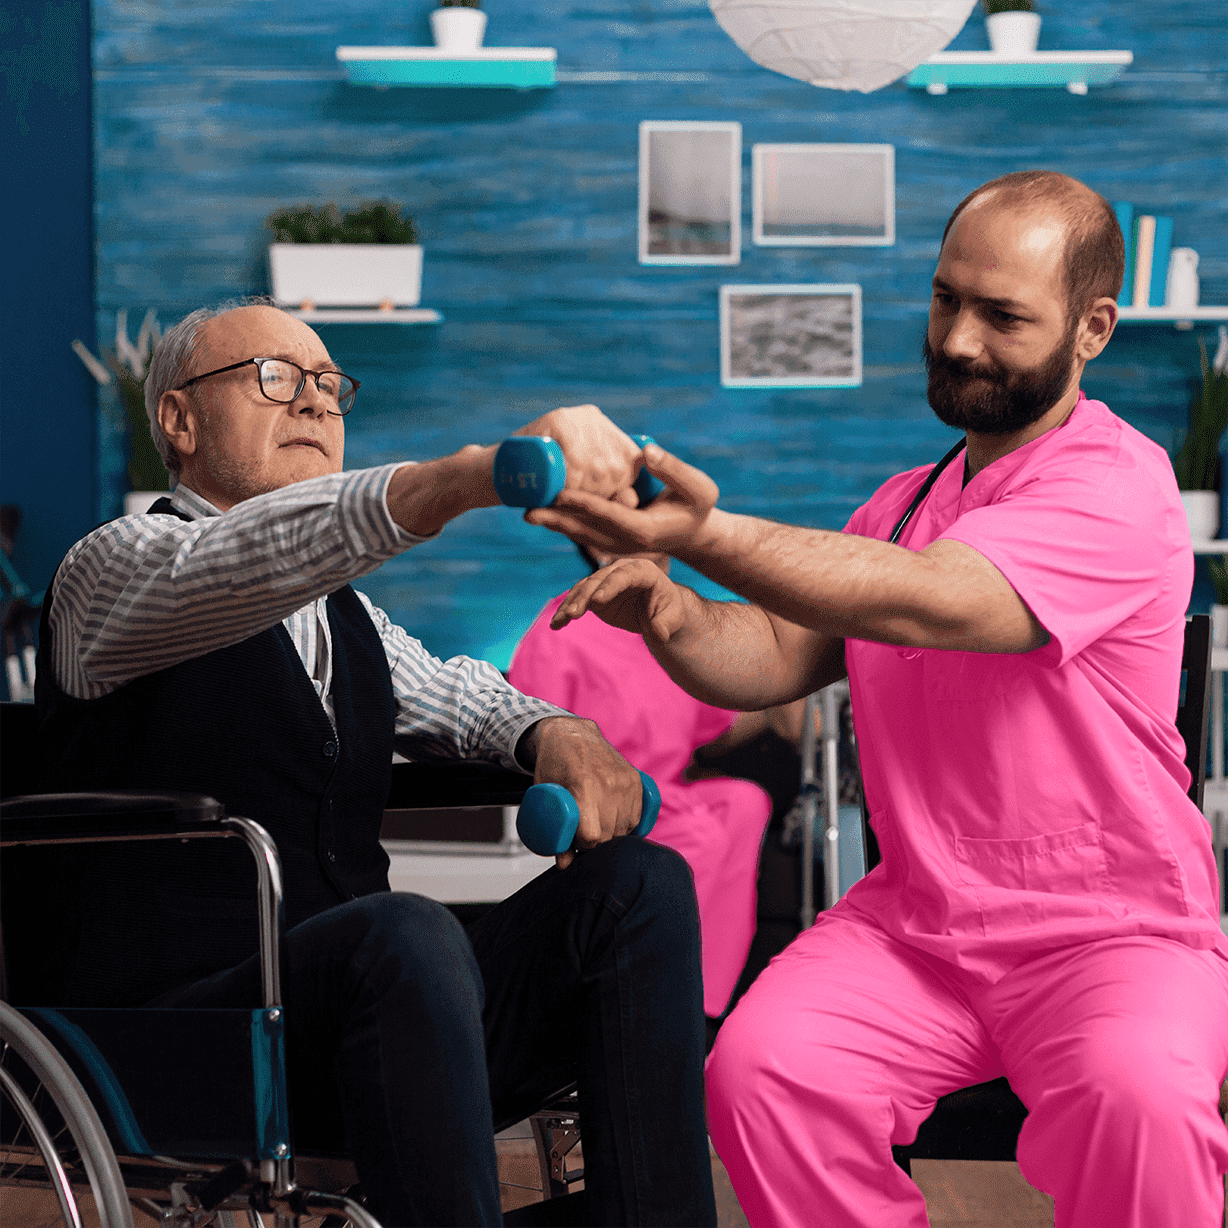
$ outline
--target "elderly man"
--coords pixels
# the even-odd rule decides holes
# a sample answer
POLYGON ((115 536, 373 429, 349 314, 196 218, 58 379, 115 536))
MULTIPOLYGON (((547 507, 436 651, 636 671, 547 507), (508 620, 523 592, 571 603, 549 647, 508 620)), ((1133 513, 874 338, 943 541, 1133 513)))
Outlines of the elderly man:
MULTIPOLYGON (((267 825, 281 849, 287 900, 287 1033, 292 1109, 299 1146, 336 1146, 342 1124, 372 1210, 387 1225, 502 1224, 491 1120, 529 1111, 575 1078, 583 1101, 587 1215, 594 1224, 714 1224, 715 1216, 702 1107, 703 1030, 696 908, 687 866, 674 852, 625 836, 639 819, 640 778, 590 723, 514 691, 490 665, 464 658, 440 662, 348 583, 435 533, 467 509, 495 504, 491 447, 471 446, 439 460, 342 473, 344 422, 357 390, 309 327, 265 304, 191 314, 165 336, 145 390, 152 431, 177 483, 147 514, 107 523, 74 546, 57 572, 44 620, 38 698, 48 786, 59 788, 155 787, 200 791, 267 825), (394 746, 414 759, 488 759, 570 788, 581 806, 579 849, 464 931, 448 910, 419 896, 388 893, 387 860, 378 839, 394 746)), ((69 888, 64 962, 51 975, 62 1002, 99 1005, 250 1006, 258 1000, 250 878, 244 859, 125 844, 102 856, 69 888)), ((627 497, 641 460, 637 447, 590 405, 550 412, 524 430, 555 436, 567 454, 568 481, 600 497, 627 497)))
POLYGON ((1082 371, 1113 333, 1124 243, 1108 203, 1078 182, 1052 172, 1022 172, 985 184, 956 208, 940 249, 925 345, 930 405, 944 422, 967 432, 960 462, 892 477, 838 534, 793 528, 720 512, 709 478, 651 447, 645 459, 673 492, 636 511, 572 491, 529 517, 611 552, 665 550, 751 600, 749 605, 707 603, 648 564, 623 561, 579 584, 555 616, 559 625, 588 609, 639 633, 675 680, 709 702, 748 709, 786 701, 845 675, 850 678, 867 798, 884 861, 767 968, 722 1029, 708 1064, 709 1127, 752 1225, 919 1227, 927 1222, 922 1195, 892 1160, 890 1145, 909 1142, 941 1094, 1005 1074, 1029 1110, 1016 1153, 1025 1177, 1054 1196, 1058 1228, 1210 1228, 1221 1221, 1228 1135, 1216 1112, 1217 1090, 1228 1069, 1228 942, 1218 924, 1216 873, 1207 823, 1185 794, 1190 781, 1174 722, 1192 559, 1188 530, 1166 453, 1079 390, 1082 371))

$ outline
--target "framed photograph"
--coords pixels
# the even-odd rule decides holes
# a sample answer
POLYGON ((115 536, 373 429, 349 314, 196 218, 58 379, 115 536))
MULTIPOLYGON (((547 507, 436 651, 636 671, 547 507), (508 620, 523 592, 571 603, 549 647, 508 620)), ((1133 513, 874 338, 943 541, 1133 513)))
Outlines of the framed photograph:
POLYGON ((639 259, 642 264, 737 264, 741 258, 741 125, 735 122, 691 122, 643 121, 639 127, 639 259))
POLYGON ((894 146, 885 144, 761 144, 752 148, 753 206, 753 241, 759 245, 816 246, 892 245, 895 241, 894 146))
POLYGON ((853 284, 725 285, 720 287, 721 383, 728 387, 854 387, 862 384, 861 286, 853 284))

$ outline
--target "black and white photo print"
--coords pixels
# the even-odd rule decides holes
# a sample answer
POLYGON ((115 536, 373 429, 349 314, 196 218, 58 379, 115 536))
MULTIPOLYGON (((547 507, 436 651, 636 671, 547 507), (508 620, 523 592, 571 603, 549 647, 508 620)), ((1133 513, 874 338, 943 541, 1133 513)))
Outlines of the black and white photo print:
POLYGON ((736 264, 740 259, 741 235, 741 127, 738 123, 645 121, 640 124, 639 259, 642 264, 736 264))
POLYGON ((721 383, 728 387, 854 387, 862 383, 861 290, 859 285, 801 285, 724 285, 720 291, 721 343, 721 383))

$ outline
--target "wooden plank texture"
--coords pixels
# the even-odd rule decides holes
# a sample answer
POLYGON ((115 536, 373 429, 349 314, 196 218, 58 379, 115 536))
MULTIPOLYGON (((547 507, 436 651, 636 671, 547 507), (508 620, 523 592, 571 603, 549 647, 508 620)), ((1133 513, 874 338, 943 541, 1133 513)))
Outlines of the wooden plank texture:
MULTIPOLYGON (((152 305, 165 325, 200 304, 267 289, 265 215, 283 205, 391 197, 408 205, 425 248, 422 305, 444 313, 438 328, 321 327, 336 360, 364 382, 348 426, 348 466, 439 454, 471 441, 493 441, 546 408, 590 401, 713 473, 730 509, 835 529, 889 474, 939 457, 951 438, 926 406, 919 349, 941 229, 952 207, 977 184, 1006 171, 1042 165, 1074 173, 1106 195, 1175 219, 1174 243, 1199 249, 1204 302, 1228 302, 1228 218, 1223 34, 1205 3, 1098 0, 1045 13, 1040 49, 1132 49, 1135 63, 1114 83, 1077 98, 1061 90, 962 90, 937 99, 900 82, 870 95, 820 90, 753 65, 695 0, 491 1, 487 45, 557 47, 559 85, 554 90, 372 89, 347 85, 336 47, 429 43, 428 2, 391 7, 379 0, 272 0, 255 6, 242 0, 98 0, 93 7, 97 141, 98 334, 113 336, 117 308, 136 321, 152 305), (636 260, 637 126, 642 119, 740 121, 744 140, 742 263, 733 267, 641 267, 636 260), (721 283, 860 283, 864 302, 864 384, 858 389, 721 389, 716 307, 721 283), (750 146, 770 142, 892 143, 896 148, 897 242, 889 248, 759 248, 750 243, 750 146)), ((570 545, 524 525, 513 511, 477 514, 363 580, 362 588, 438 652, 487 654, 502 665, 535 612, 581 572, 570 545)), ((1085 388, 1167 446, 1184 414, 1204 324, 1187 334, 1161 325, 1126 329, 1087 374, 1085 388)), ((114 512, 122 490, 115 419, 105 418, 101 515, 114 512)), ((950 49, 984 50, 984 24, 975 13, 950 49)))

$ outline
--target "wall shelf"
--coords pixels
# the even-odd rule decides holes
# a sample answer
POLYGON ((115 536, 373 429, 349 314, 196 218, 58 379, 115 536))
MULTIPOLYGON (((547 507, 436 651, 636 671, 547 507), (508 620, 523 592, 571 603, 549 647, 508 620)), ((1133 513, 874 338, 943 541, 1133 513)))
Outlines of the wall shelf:
POLYGON ((443 316, 438 310, 423 308, 404 308, 384 309, 376 308, 356 309, 324 308, 304 310, 300 308, 289 309, 289 314, 311 324, 345 323, 410 325, 419 324, 433 324, 442 322, 443 316))
POLYGON ((1124 324, 1171 323, 1179 330, 1189 330, 1196 323, 1228 321, 1228 306, 1201 306, 1196 308, 1183 310, 1169 307, 1119 307, 1118 320, 1124 324))
POLYGON ((949 88, 1065 87, 1069 92, 1080 95, 1086 94, 1089 86, 1106 84, 1115 78, 1134 59, 1131 51, 1109 51, 1035 52, 1028 55, 1005 55, 987 52, 943 52, 929 58, 911 72, 906 79, 906 85, 938 95, 947 93, 949 88))
POLYGON ((492 47, 463 52, 445 51, 435 47, 409 46, 375 47, 340 46, 336 48, 336 57, 344 67, 351 84, 384 88, 389 86, 473 88, 549 88, 555 85, 556 48, 492 47))

